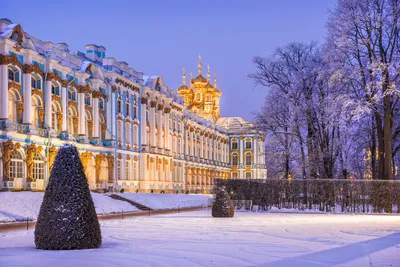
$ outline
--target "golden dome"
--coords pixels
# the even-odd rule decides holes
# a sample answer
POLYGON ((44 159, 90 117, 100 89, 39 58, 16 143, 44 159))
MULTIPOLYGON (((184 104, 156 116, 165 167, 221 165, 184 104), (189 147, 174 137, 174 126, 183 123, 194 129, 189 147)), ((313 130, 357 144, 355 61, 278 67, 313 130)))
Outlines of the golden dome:
POLYGON ((190 88, 188 87, 184 84, 182 85, 178 88, 178 91, 183 90, 187 90, 190 88))
POLYGON ((198 76, 193 79, 191 79, 191 83, 206 83, 209 81, 200 74, 198 76))

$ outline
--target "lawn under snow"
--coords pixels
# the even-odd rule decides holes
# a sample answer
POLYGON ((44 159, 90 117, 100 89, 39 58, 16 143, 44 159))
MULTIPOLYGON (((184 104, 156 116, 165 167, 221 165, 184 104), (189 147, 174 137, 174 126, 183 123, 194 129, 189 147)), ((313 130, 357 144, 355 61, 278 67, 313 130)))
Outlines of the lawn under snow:
POLYGON ((212 195, 206 195, 198 194, 194 195, 186 194, 156 194, 134 193, 119 193, 118 195, 126 199, 128 199, 140 204, 148 207, 152 209, 169 209, 189 207, 197 207, 201 206, 205 207, 210 204, 212 199, 212 195))
MULTIPOLYGON (((28 217, 35 220, 37 218, 43 198, 44 194, 43 192, 30 192, 27 191, 23 192, 0 192, 0 222, 8 222, 24 220, 28 217)), ((104 214, 115 213, 123 211, 125 212, 130 211, 138 211, 137 208, 126 202, 113 199, 105 195, 96 193, 91 193, 95 206, 97 214, 104 214)))
POLYGON ((400 217, 381 215, 283 214, 243 212, 237 212, 234 218, 212 218, 209 210, 175 214, 133 218, 115 221, 103 221, 101 225, 103 240, 101 249, 69 251, 44 251, 35 249, 33 231, 8 232, 0 235, 0 266, 139 266, 267 266, 294 266, 298 267, 335 266, 375 266, 399 266, 400 258, 400 217))

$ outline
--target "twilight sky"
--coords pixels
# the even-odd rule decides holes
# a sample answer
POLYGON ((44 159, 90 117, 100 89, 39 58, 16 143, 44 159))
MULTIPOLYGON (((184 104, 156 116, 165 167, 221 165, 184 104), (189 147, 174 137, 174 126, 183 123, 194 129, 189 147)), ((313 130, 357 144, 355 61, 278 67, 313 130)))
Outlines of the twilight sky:
POLYGON ((68 44, 71 51, 78 50, 83 51, 86 44, 93 43, 107 48, 106 55, 128 63, 131 67, 148 75, 161 75, 168 86, 175 90, 181 83, 181 68, 186 67, 188 78, 190 71, 197 75, 197 55, 202 54, 204 74, 209 63, 212 72, 217 71, 217 85, 223 94, 221 98, 221 116, 241 116, 252 121, 252 112, 258 111, 263 103, 266 92, 266 88, 255 88, 247 75, 254 71, 252 60, 253 56, 270 56, 276 48, 293 41, 308 42, 312 40, 323 42, 326 32, 326 24, 328 17, 328 10, 334 8, 337 0, 250 0, 246 1, 236 0, 217 1, 207 0, 196 1, 174 0, 127 0, 99 1, 83 0, 53 1, 43 0, 39 1, 25 0, 14 1, 6 0, 2 4, 0 15, 16 23, 20 23, 24 30, 42 40, 55 43, 64 42, 68 44))

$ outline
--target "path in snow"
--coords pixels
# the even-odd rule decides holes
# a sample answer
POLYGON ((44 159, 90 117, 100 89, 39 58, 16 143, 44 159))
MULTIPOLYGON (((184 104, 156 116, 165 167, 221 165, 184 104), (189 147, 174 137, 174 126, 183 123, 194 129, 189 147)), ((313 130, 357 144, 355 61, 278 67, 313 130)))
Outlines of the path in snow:
POLYGON ((201 211, 150 217, 140 217, 127 220, 102 222, 103 247, 96 250, 64 251, 43 251, 34 249, 33 231, 0 234, 0 266, 135 266, 290 266, 399 266, 400 258, 400 216, 360 215, 298 214, 276 214, 237 212, 233 219, 222 219, 212 218, 209 211, 201 211))

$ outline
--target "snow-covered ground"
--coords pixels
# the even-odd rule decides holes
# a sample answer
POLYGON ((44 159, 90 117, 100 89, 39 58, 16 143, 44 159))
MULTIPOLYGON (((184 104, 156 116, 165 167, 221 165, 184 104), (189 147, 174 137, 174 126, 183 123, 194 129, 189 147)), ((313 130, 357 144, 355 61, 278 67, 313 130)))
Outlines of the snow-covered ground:
MULTIPOLYGON (((24 192, 0 192, 0 222, 9 222, 22 220, 26 220, 27 217, 34 220, 37 218, 43 198, 44 194, 43 192, 30 192, 26 191, 24 192)), ((104 214, 133 211, 138 211, 137 208, 126 202, 113 199, 105 195, 96 193, 91 193, 96 209, 97 214, 104 214)))
POLYGON ((211 218, 210 210, 149 217, 136 217, 131 219, 115 221, 103 221, 101 225, 103 238, 103 245, 100 249, 71 251, 43 251, 35 249, 33 231, 24 231, 0 234, 0 266, 133 266, 195 266, 305 266, 309 267, 324 266, 399 266, 400 258, 400 216, 372 215, 284 214, 244 212, 236 213, 234 218, 211 218))
POLYGON ((172 209, 176 208, 193 207, 206 206, 210 204, 212 199, 212 195, 198 194, 194 195, 186 194, 156 194, 134 193, 121 193, 117 195, 130 200, 131 200, 140 204, 148 207, 152 209, 172 209))

